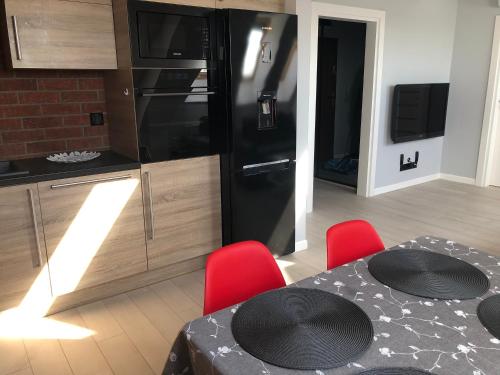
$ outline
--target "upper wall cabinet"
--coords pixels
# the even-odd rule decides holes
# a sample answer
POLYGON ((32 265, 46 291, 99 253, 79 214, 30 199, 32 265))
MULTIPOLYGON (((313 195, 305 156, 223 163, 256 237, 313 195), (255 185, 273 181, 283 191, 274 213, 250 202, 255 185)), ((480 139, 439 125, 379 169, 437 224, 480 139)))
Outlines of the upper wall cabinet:
POLYGON ((165 3, 182 5, 203 7, 214 8, 216 0, 148 0, 148 1, 165 3))
POLYGON ((263 11, 274 12, 284 12, 285 8, 285 0, 216 0, 216 8, 224 8, 243 9, 263 11))
POLYGON ((89 0, 84 2, 69 0, 4 0, 4 14, 7 22, 2 22, 8 30, 3 30, 8 39, 11 64, 13 68, 72 69, 117 69, 115 40, 111 0, 89 0))

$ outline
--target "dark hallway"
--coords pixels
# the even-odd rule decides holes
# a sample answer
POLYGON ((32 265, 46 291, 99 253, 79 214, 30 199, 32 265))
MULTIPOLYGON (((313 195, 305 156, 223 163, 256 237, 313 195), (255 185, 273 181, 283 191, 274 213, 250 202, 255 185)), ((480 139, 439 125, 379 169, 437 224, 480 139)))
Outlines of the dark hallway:
POLYGON ((317 97, 315 149, 315 177, 353 187, 357 187, 363 84, 366 32, 366 24, 333 20, 321 19, 319 23, 317 97))

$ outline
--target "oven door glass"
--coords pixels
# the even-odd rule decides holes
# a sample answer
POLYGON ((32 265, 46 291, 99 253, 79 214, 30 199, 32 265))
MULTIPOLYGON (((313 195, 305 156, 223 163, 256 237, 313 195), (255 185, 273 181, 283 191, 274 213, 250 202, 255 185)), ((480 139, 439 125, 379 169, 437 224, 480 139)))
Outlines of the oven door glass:
POLYGON ((212 109, 215 105, 215 93, 201 88, 193 88, 182 92, 166 92, 155 90, 149 90, 138 95, 136 105, 138 123, 141 160, 143 163, 189 158, 210 155, 216 153, 215 136, 210 119, 214 117, 212 109))
POLYGON ((203 17, 196 16, 165 14, 167 13, 137 12, 139 47, 139 53, 141 58, 161 59, 208 59, 209 43, 209 34, 208 19, 203 17))

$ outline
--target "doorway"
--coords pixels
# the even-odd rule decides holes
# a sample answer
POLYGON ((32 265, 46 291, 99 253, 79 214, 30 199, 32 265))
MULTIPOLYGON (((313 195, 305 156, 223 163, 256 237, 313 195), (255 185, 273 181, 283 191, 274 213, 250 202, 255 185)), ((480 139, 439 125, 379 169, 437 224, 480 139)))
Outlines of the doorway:
POLYGON ((366 24, 366 46, 362 108, 357 189, 357 196, 369 197, 375 195, 375 179, 377 163, 377 154, 381 117, 382 78, 385 26, 385 11, 341 5, 315 1, 309 2, 296 2, 296 10, 298 14, 307 14, 311 16, 299 18, 299 44, 310 47, 299 52, 298 67, 298 89, 300 98, 298 102, 297 155, 297 197, 296 201, 297 223, 298 228, 305 222, 305 214, 313 211, 314 187, 315 136, 317 77, 318 31, 320 19, 341 20, 351 22, 357 22, 366 24))
POLYGON ((356 188, 358 180, 360 137, 363 97, 364 73, 364 65, 366 45, 366 23, 326 19, 319 19, 318 26, 318 49, 317 72, 315 149, 314 174, 316 178, 356 188))

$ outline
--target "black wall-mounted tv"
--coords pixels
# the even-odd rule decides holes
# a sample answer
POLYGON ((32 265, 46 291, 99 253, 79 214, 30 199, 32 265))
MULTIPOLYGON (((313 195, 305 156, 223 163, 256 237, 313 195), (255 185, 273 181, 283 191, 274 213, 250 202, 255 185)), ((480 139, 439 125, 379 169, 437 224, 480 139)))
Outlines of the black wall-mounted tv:
POLYGON ((398 143, 422 139, 444 136, 448 101, 449 87, 449 83, 441 83, 437 84, 417 84, 399 85, 395 86, 394 91, 392 112, 391 137, 394 143, 398 143))

